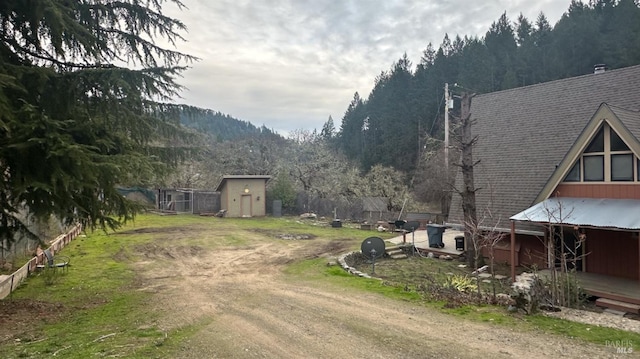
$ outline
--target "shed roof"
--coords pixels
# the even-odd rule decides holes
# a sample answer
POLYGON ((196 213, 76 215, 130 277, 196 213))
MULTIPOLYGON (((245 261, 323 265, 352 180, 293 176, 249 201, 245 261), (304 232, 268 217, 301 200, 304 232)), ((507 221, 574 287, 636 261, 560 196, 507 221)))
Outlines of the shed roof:
POLYGON ((232 180, 239 179, 237 180, 248 179, 262 179, 266 182, 272 177, 268 175, 226 175, 221 178, 221 179, 219 183, 216 187, 216 191, 221 191, 225 184, 227 180, 232 180))
MULTIPOLYGON (((533 205, 537 196, 602 103, 607 103, 635 137, 640 136, 640 116, 637 112, 640 107, 640 65, 600 73, 592 74, 475 96, 471 108, 471 118, 476 120, 471 130, 477 141, 474 147, 474 160, 481 162, 474 168, 476 195, 476 204, 479 212, 489 208, 494 219, 504 222, 513 215, 533 205)), ((461 196, 453 195, 448 222, 462 223, 461 196)), ((456 183, 459 189, 463 180, 459 172, 456 183)))

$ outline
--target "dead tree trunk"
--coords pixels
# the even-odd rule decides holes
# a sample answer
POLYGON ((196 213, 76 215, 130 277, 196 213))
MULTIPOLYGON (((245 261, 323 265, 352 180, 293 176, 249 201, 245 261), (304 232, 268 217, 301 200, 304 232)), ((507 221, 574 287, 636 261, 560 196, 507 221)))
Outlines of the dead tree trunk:
POLYGON ((462 199, 462 204, 465 228, 465 247, 467 251, 467 262, 470 266, 477 267, 478 252, 476 253, 477 230, 472 226, 477 226, 477 213, 475 195, 476 189, 474 183, 474 166, 478 163, 474 163, 472 149, 477 139, 472 135, 471 127, 472 123, 470 110, 471 102, 474 94, 462 93, 460 124, 460 133, 461 167, 463 179, 463 188, 460 192, 462 199))

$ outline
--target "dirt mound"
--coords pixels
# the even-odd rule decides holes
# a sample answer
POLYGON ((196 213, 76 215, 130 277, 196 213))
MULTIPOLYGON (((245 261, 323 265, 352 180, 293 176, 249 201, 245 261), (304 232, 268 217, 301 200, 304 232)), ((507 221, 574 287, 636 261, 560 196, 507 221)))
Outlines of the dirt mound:
POLYGON ((57 303, 50 303, 37 301, 29 299, 5 299, 0 302, 0 342, 4 342, 14 340, 30 341, 37 340, 39 335, 34 324, 40 321, 45 321, 57 318, 63 315, 66 309, 64 305, 57 303))
POLYGON ((136 246, 136 251, 149 259, 154 259, 161 258, 175 260, 182 259, 186 257, 196 257, 200 255, 204 252, 203 248, 199 246, 163 246, 153 243, 148 243, 137 247, 136 246))
POLYGON ((161 241, 178 241, 183 239, 187 236, 196 236, 203 237, 212 230, 209 228, 197 226, 183 227, 174 226, 172 227, 149 227, 133 229, 121 232, 118 232, 118 235, 128 235, 151 234, 156 242, 161 241))
POLYGON ((312 234, 298 233, 283 233, 282 231, 263 229, 255 229, 252 231, 269 237, 287 240, 311 240, 317 238, 317 236, 312 234))

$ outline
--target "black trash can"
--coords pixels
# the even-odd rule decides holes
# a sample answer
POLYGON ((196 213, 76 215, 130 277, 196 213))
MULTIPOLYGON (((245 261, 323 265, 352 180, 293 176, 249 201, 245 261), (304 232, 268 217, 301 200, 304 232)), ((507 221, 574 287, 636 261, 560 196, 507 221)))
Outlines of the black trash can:
POLYGON ((331 224, 331 227, 336 228, 341 228, 342 226, 342 224, 340 219, 334 219, 331 224))
POLYGON ((434 248, 444 248, 444 244, 442 238, 444 232, 446 228, 445 226, 434 224, 427 224, 427 233, 428 237, 429 247, 434 248))
POLYGON ((458 235, 460 236, 455 236, 455 244, 456 250, 464 251, 465 245, 465 237, 462 235, 458 235))

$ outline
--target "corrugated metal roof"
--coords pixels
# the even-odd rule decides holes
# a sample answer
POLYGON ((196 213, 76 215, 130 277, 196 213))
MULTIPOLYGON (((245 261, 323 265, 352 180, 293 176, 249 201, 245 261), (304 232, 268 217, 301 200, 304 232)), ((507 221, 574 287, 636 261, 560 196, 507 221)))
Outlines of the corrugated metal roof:
POLYGON ((628 199, 607 199, 585 198, 560 198, 556 197, 545 200, 511 217, 510 220, 541 223, 564 224, 582 226, 619 229, 640 230, 640 200, 628 199))

